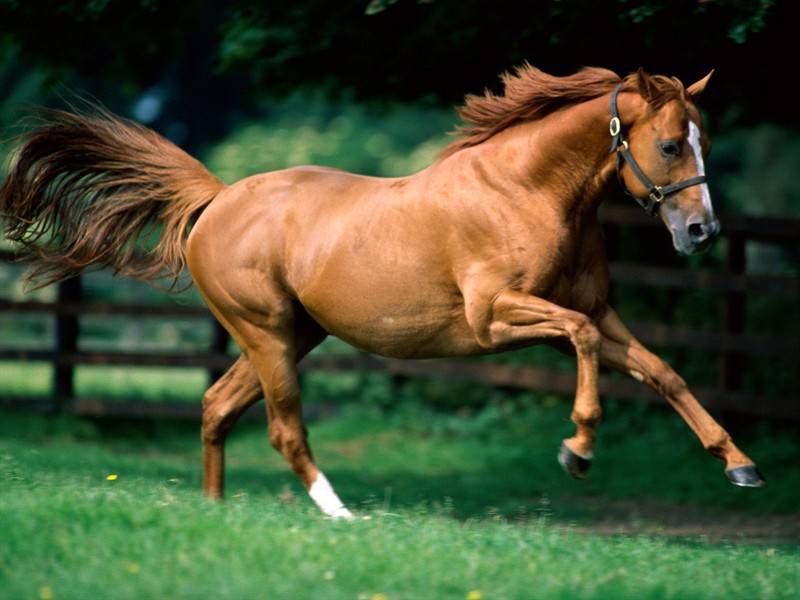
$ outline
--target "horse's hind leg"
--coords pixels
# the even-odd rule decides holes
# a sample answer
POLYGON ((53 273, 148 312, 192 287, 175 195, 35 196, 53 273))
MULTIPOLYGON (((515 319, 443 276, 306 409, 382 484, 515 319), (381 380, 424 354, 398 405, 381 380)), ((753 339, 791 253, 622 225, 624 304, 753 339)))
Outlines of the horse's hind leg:
MULTIPOLYGON (((224 495, 225 471, 225 441, 229 432, 246 410, 264 395, 258 375, 247 357, 242 354, 233 365, 203 396, 203 491, 208 497, 217 499, 224 495)), ((304 326, 297 334, 297 348, 298 360, 304 356, 319 344, 325 337, 326 333, 317 327, 304 326)), ((267 404, 267 414, 272 413, 267 404)))
POLYGON ((203 446, 203 466, 204 470, 203 485, 204 494, 212 498, 222 498, 224 491, 224 447, 227 434, 241 415, 262 396, 261 386, 255 371, 246 356, 241 356, 234 364, 205 394, 203 400, 202 434, 203 446))
POLYGON ((242 356, 234 364, 205 394, 203 400, 203 419, 202 428, 204 475, 203 488, 206 495, 213 498, 221 498, 224 491, 224 446, 227 434, 242 414, 262 396, 260 383, 254 370, 246 357, 242 356))
POLYGON ((326 515, 336 518, 350 518, 351 514, 338 497, 325 477, 314 462, 303 420, 297 369, 297 361, 327 335, 305 313, 298 314, 287 299, 274 302, 270 315, 253 316, 249 318, 233 317, 229 321, 238 341, 242 347, 257 375, 265 398, 269 423, 269 439, 272 446, 282 454, 320 508, 326 515))

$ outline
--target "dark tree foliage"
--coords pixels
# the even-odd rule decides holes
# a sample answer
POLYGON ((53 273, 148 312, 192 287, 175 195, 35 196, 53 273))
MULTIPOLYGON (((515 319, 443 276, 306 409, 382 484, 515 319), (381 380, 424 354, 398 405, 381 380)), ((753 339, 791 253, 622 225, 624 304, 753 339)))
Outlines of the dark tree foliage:
MULTIPOLYGON (((202 23, 209 10, 207 3, 190 0, 179 2, 152 0, 88 0, 46 1, 0 0, 0 36, 21 49, 22 58, 32 64, 39 64, 64 70, 74 70, 87 77, 105 77, 123 82, 146 83, 172 62, 184 56, 187 42, 202 23)), ((215 52, 215 34, 210 29, 206 52, 215 52)))
POLYGON ((86 84, 105 99, 110 88, 129 94, 156 84, 169 87, 179 105, 191 99, 212 126, 216 115, 251 106, 260 98, 310 86, 361 98, 457 103, 465 93, 496 85, 498 73, 526 60, 553 73, 569 73, 585 65, 607 66, 623 74, 640 67, 694 81, 713 67, 718 70, 706 104, 716 116, 726 114, 733 122, 770 120, 797 125, 796 111, 783 83, 787 59, 794 54, 794 3, 788 0, 590 0, 524 2, 467 0, 304 0, 296 2, 165 0, 73 0, 66 2, 29 2, 0 0, 0 51, 16 57, 17 68, 44 67, 78 85, 86 84))
POLYGON ((653 70, 694 77, 712 64, 737 64, 731 57, 749 39, 748 49, 759 43, 758 33, 768 25, 778 27, 770 1, 749 0, 707 2, 680 0, 637 2, 629 0, 522 2, 467 0, 453 1, 373 0, 365 13, 363 1, 330 3, 320 0, 297 3, 237 2, 223 28, 219 59, 225 67, 246 67, 255 81, 290 87, 310 80, 354 87, 364 94, 411 98, 432 93, 450 100, 495 79, 498 72, 526 59, 553 72, 571 72, 584 65, 608 66, 627 73, 641 65, 653 70))

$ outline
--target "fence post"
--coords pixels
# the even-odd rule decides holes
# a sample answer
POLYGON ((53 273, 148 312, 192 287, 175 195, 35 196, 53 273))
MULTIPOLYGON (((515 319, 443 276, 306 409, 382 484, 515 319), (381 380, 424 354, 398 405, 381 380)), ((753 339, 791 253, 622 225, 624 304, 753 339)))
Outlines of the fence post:
MULTIPOLYGON (((67 315, 57 312, 55 326, 55 339, 53 381, 53 386, 55 403, 53 408, 55 412, 62 412, 66 406, 74 397, 74 365, 65 361, 65 355, 77 352, 79 332, 79 317, 76 313, 67 315)), ((57 301, 59 305, 66 303, 80 303, 82 296, 82 284, 80 275, 58 283, 57 292, 57 301)))
MULTIPOLYGON (((229 335, 223 326, 215 319, 213 319, 212 340, 211 339, 210 351, 212 355, 227 354, 227 350, 229 341, 229 335)), ((209 386, 214 384, 225 372, 226 370, 212 367, 208 369, 209 381, 209 386)))
MULTIPOLYGON (((724 329, 726 334, 738 334, 744 332, 745 314, 745 294, 741 291, 730 291, 726 293, 724 307, 724 329)), ((721 379, 720 383, 723 391, 735 391, 741 388, 743 372, 746 366, 746 358, 743 354, 736 352, 727 352, 722 355, 721 374, 721 379)), ((747 239, 744 233, 737 232, 728 236, 727 247, 726 265, 728 273, 742 276, 746 270, 746 247, 747 239)))

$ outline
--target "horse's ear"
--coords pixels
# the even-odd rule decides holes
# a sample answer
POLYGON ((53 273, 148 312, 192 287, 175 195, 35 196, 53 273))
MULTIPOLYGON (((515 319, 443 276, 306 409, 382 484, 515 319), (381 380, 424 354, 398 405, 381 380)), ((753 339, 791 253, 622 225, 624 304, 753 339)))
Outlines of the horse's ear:
POLYGON ((641 66, 636 72, 637 86, 640 94, 648 103, 653 104, 661 94, 661 91, 653 77, 648 74, 641 66))
POLYGON ((706 76, 687 87, 687 91, 691 97, 696 97, 703 93, 711 77, 714 72, 713 68, 706 76))

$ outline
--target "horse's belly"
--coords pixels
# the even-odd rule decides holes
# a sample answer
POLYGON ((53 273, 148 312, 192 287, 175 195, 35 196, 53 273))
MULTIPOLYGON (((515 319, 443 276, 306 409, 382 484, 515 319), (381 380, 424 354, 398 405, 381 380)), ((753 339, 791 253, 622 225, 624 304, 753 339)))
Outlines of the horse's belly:
POLYGON ((300 301, 312 317, 328 332, 363 350, 389 357, 406 358, 423 358, 475 354, 481 349, 467 323, 464 313, 463 299, 457 290, 443 289, 420 276, 404 285, 399 282, 395 274, 391 281, 384 277, 343 277, 328 279, 326 286, 318 288, 311 287, 300 294, 300 301))
POLYGON ((346 315, 335 315, 332 322, 322 323, 326 330, 359 349, 392 358, 433 358, 449 356, 464 356, 481 352, 481 348, 473 338, 463 320, 442 320, 438 322, 428 318, 424 324, 418 319, 410 320, 406 318, 383 315, 378 320, 370 322, 345 319, 346 315))

